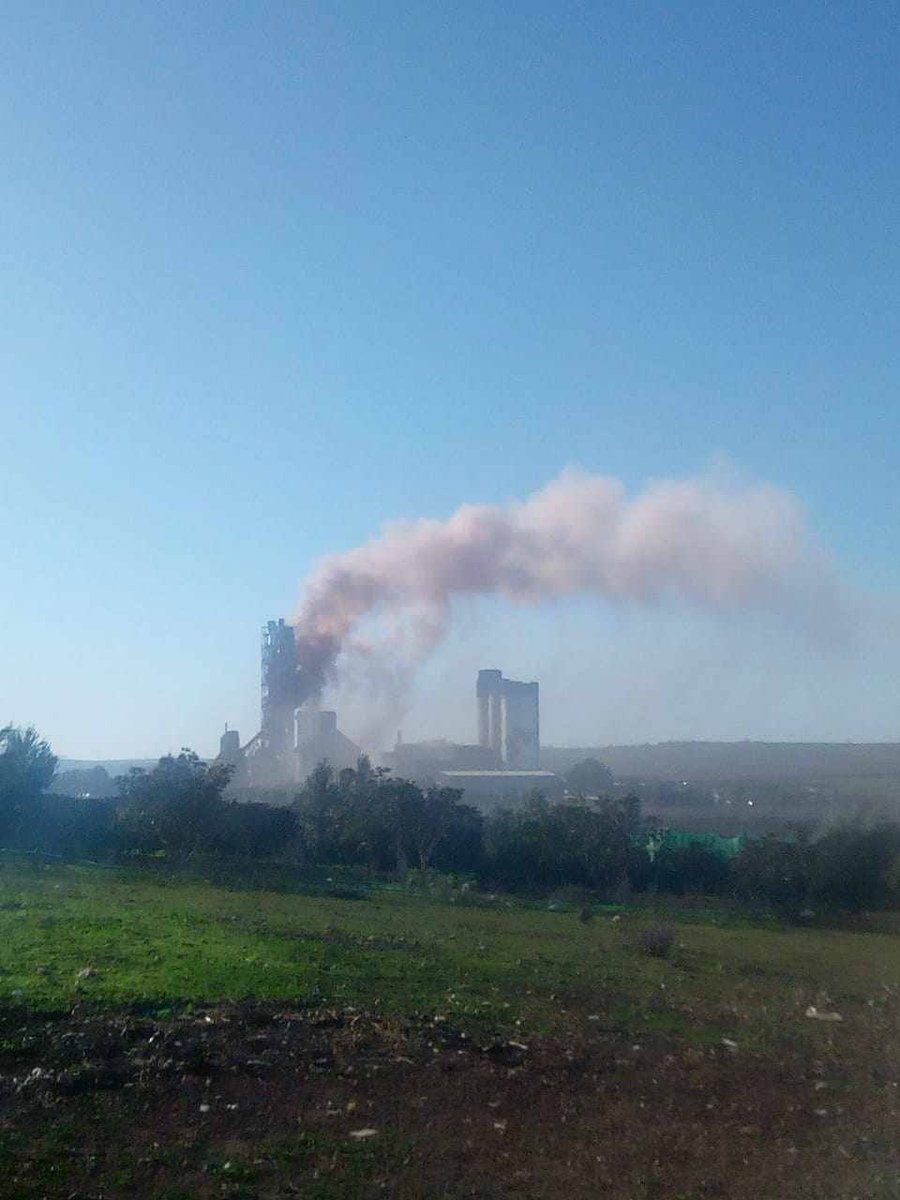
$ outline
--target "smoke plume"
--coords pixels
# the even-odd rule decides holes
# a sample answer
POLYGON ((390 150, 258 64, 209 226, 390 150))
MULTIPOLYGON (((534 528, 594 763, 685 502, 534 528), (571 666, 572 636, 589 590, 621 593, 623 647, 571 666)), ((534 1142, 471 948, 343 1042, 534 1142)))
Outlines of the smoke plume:
POLYGON ((407 673, 442 639, 450 620, 455 597, 497 594, 514 603, 532 605, 557 598, 589 593, 613 602, 653 603, 673 597, 715 612, 758 607, 805 614, 833 606, 835 587, 830 566, 809 535, 799 505, 790 494, 770 484, 739 485, 711 477, 655 482, 629 500, 620 481, 570 469, 524 500, 502 505, 463 505, 446 520, 418 519, 389 523, 380 536, 352 550, 324 557, 307 582, 294 625, 304 696, 317 697, 340 663, 358 676, 375 676, 401 687, 407 673))

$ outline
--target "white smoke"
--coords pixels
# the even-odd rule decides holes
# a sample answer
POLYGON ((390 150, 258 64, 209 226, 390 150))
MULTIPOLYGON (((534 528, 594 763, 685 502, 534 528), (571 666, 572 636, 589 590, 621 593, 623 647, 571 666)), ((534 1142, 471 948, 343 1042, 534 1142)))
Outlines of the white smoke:
POLYGON ((448 629, 455 597, 497 594, 514 603, 534 605, 553 598, 589 593, 609 601, 651 604, 671 597, 713 611, 765 608, 793 616, 837 612, 840 602, 832 568, 809 534, 800 506, 793 496, 770 483, 739 484, 714 477, 654 482, 630 500, 621 481, 569 469, 531 496, 504 506, 464 505, 446 519, 418 519, 388 523, 380 536, 352 550, 324 557, 307 582, 294 626, 305 694, 316 695, 334 677, 337 664, 376 687, 387 681, 389 691, 404 687, 416 664, 438 644, 448 629))

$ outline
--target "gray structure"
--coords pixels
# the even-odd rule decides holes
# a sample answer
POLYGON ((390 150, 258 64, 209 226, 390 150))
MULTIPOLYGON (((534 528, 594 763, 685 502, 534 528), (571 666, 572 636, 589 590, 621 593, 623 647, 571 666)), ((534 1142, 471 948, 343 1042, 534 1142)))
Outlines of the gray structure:
POLYGON ((218 757, 218 761, 234 767, 240 764, 242 755, 239 732, 226 726, 225 731, 220 739, 220 749, 218 757))
POLYGON ((298 705, 298 666, 293 628, 281 620, 267 622, 262 631, 261 658, 261 717, 260 734, 265 751, 275 759, 282 759, 289 755, 294 743, 294 712, 298 705))
POLYGON ((337 771, 350 767, 355 768, 362 753, 361 748, 344 735, 337 727, 337 715, 334 711, 324 710, 304 706, 296 710, 295 718, 296 724, 296 777, 299 782, 303 780, 323 761, 337 771))
MULTIPOLYGON (((261 730, 241 751, 248 784, 252 787, 276 788, 301 782, 319 762, 326 761, 336 769, 354 765, 362 751, 338 730, 336 713, 301 704, 304 692, 302 675, 297 656, 294 628, 282 619, 268 621, 262 630, 261 653, 261 730)), ((223 739, 222 758, 227 749, 223 739)))
POLYGON ((540 758, 539 720, 539 686, 537 682, 521 682, 504 678, 501 671, 494 669, 478 671, 476 687, 478 738, 480 746, 491 751, 499 764, 511 770, 538 770, 540 758))
POLYGON ((411 778, 422 784, 433 784, 439 772, 452 769, 491 770, 500 766, 499 760, 490 748, 469 744, 458 744, 442 739, 413 743, 403 742, 399 735, 394 749, 383 754, 384 765, 391 769, 396 777, 411 778))
POLYGON ((500 770, 488 771, 466 770, 446 770, 436 773, 436 784, 463 790, 465 802, 487 808, 500 805, 523 803, 530 797, 539 793, 552 803, 563 799, 565 788, 565 781, 553 772, 538 770, 500 770))
POLYGON ((247 768, 244 751, 241 745, 239 732, 234 729, 229 729, 226 723, 225 731, 220 739, 220 746, 219 753, 215 761, 230 767, 232 772, 230 783, 231 788, 241 788, 247 785, 247 768))

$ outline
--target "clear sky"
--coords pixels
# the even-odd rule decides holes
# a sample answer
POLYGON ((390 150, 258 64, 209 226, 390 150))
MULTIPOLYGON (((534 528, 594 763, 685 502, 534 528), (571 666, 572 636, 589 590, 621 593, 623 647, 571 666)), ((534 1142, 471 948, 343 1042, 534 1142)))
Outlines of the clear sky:
POLYGON ((248 736, 258 727, 258 626, 295 608, 302 580, 321 554, 354 546, 391 517, 446 514, 462 503, 524 496, 571 463, 639 486, 648 478, 694 476, 720 458, 794 493, 847 581, 876 611, 855 648, 831 654, 751 618, 715 619, 682 609, 616 610, 585 600, 524 612, 493 602, 469 605, 412 695, 404 734, 472 736, 474 669, 483 665, 542 682, 544 737, 577 743, 676 737, 893 738, 900 736, 898 461, 900 457, 900 11, 894 2, 757 4, 531 2, 168 2, 13 0, 4 6, 0 61, 0 492, 4 529, 0 602, 0 721, 33 722, 61 754, 76 757, 152 756, 186 744, 209 754, 226 719, 248 736))

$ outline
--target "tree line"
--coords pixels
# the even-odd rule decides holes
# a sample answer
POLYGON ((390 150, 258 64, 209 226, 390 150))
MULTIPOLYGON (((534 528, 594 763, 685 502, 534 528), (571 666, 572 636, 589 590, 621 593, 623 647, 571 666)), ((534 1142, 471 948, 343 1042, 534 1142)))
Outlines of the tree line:
POLYGON ((632 892, 693 893, 729 897, 747 905, 797 913, 807 910, 855 910, 900 907, 900 826, 892 822, 843 821, 817 833, 800 827, 746 841, 736 853, 729 853, 722 841, 698 836, 670 837, 654 818, 643 815, 639 798, 596 795, 553 805, 537 794, 521 807, 483 814, 453 788, 420 786, 360 759, 356 768, 336 771, 324 762, 313 771, 287 807, 229 800, 230 768, 218 762, 206 763, 190 750, 162 758, 152 770, 135 769, 117 780, 114 797, 69 797, 46 792, 57 766, 49 746, 32 729, 0 728, 0 846, 69 858, 179 866, 215 861, 278 862, 298 871, 320 865, 355 867, 373 875, 405 877, 409 871, 462 875, 489 890, 545 895, 565 888, 594 899, 625 899, 632 892))

